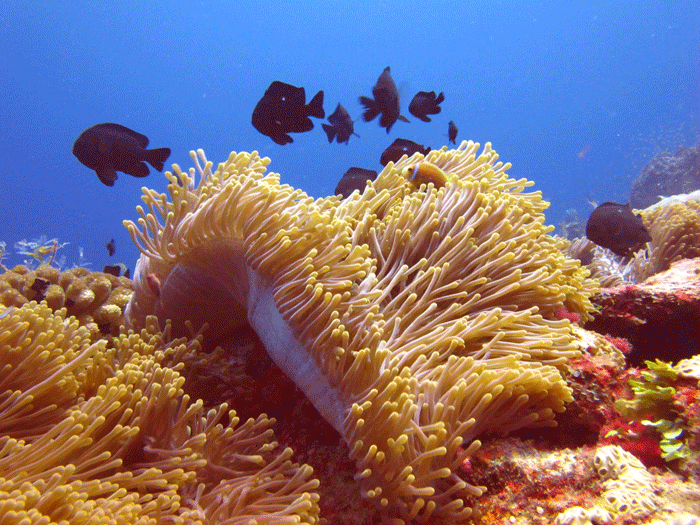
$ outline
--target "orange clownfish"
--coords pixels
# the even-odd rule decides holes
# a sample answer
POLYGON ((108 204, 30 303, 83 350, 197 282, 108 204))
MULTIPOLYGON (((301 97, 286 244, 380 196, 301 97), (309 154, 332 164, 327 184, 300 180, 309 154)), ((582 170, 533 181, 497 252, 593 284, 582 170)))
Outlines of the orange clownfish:
POLYGON ((414 165, 406 168, 403 173, 416 187, 420 187, 421 184, 426 184, 433 183, 435 188, 442 188, 449 179, 448 174, 433 164, 423 161, 421 161, 414 165))

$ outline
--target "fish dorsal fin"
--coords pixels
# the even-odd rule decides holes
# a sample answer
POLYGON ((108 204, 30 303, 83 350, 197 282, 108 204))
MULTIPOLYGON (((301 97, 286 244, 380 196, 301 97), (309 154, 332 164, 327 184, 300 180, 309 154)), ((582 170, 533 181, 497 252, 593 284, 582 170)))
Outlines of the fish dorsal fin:
POLYGON ((324 92, 321 90, 313 97, 307 106, 308 110, 308 115, 313 117, 322 119, 325 118, 325 113, 323 105, 324 92))

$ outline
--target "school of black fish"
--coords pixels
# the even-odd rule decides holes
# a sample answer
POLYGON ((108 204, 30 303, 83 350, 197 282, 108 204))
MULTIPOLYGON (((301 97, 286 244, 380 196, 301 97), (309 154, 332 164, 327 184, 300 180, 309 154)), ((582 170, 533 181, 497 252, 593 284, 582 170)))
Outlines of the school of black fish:
MULTIPOLYGON (((147 163, 160 172, 172 151, 168 148, 147 149, 150 140, 144 135, 117 123, 101 123, 93 126, 82 132, 73 144, 72 152, 81 163, 94 171, 104 185, 113 186, 117 178, 117 171, 136 177, 144 177, 151 173, 147 163)), ((305 89, 276 80, 271 83, 253 110, 251 121, 256 130, 280 145, 292 144, 293 138, 288 134, 309 132, 315 127, 311 118, 325 119, 323 104, 324 92, 320 89, 307 104, 305 89)), ((633 213, 628 205, 606 202, 596 208, 589 218, 586 229, 586 236, 597 245, 609 249, 619 256, 628 257, 652 240, 640 216, 633 213)), ((410 122, 401 112, 399 93, 389 67, 385 67, 372 89, 372 97, 360 96, 359 101, 363 108, 362 120, 369 122, 380 116, 379 124, 388 134, 397 121, 410 122)), ((338 103, 335 110, 322 125, 329 141, 348 144, 351 136, 361 137, 353 130, 355 122, 342 104, 338 103)), ((431 122, 430 116, 441 112, 445 96, 443 92, 419 91, 410 102, 408 109, 411 115, 424 122, 431 122)), ((376 180, 377 171, 351 166, 337 184, 335 194, 346 198, 354 191, 364 191, 368 181, 376 180)), ((383 166, 415 153, 428 154, 432 148, 398 137, 383 152, 379 160, 383 166)), ((450 143, 456 144, 458 129, 454 121, 449 121, 447 137, 450 143)), ((122 265, 105 266, 105 272, 128 275, 128 270, 122 265)), ((106 246, 110 257, 116 252, 113 238, 106 246)))
MULTIPOLYGON (((273 81, 256 105, 252 115, 252 123, 256 130, 269 137, 278 144, 283 145, 294 142, 288 133, 308 132, 314 128, 313 123, 308 117, 323 118, 323 91, 319 91, 310 102, 306 104, 304 88, 295 86, 278 81, 273 81)), ((363 106, 362 121, 369 122, 380 116, 379 125, 384 128, 388 134, 397 121, 410 122, 401 112, 399 91, 391 74, 390 67, 385 67, 372 89, 372 96, 359 96, 359 102, 363 106)), ((322 125, 329 141, 348 144, 351 136, 359 137, 354 128, 355 122, 342 104, 338 103, 335 110, 322 125)), ((444 93, 420 91, 413 98, 409 105, 409 113, 423 122, 431 122, 430 116, 440 113, 442 109, 440 105, 445 99, 444 93)), ((416 152, 427 153, 430 149, 407 139, 397 139, 381 154, 380 163, 385 166, 388 162, 396 162, 404 155, 411 155, 416 152)), ((341 194, 348 196, 354 189, 363 190, 370 175, 376 171, 353 167, 343 176, 337 188, 343 188, 341 194)), ((451 142, 455 143, 458 130, 454 122, 450 121, 448 128, 448 137, 451 142)))

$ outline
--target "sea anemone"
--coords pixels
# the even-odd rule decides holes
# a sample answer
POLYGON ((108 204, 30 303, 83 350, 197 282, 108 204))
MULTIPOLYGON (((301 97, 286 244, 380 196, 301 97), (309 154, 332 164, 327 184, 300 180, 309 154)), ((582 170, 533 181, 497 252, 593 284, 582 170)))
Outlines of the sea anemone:
POLYGON ((275 363, 290 377, 348 444, 365 497, 375 502, 388 520, 425 522, 436 516, 452 521, 472 514, 463 498, 482 494, 484 488, 467 484, 455 473, 464 459, 481 445, 477 438, 486 433, 504 433, 528 425, 554 425, 553 417, 572 396, 562 376, 567 360, 579 354, 569 321, 555 316, 563 308, 588 320, 590 307, 588 272, 561 252, 566 242, 551 237, 542 212, 548 205, 538 192, 525 192, 531 182, 511 179, 489 143, 478 155, 479 144, 464 141, 457 150, 442 149, 390 163, 362 193, 316 200, 280 182, 277 174, 265 172, 269 161, 253 153, 234 153, 215 170, 202 151, 190 153, 197 167, 187 173, 174 166, 167 195, 146 189, 138 223, 124 222, 142 253, 135 273, 134 292, 125 316, 138 329, 150 314, 173 321, 173 330, 182 336, 186 320, 197 330, 206 324, 205 341, 212 345, 224 342, 242 326, 252 326, 275 363), (417 163, 440 177, 408 178, 417 163))

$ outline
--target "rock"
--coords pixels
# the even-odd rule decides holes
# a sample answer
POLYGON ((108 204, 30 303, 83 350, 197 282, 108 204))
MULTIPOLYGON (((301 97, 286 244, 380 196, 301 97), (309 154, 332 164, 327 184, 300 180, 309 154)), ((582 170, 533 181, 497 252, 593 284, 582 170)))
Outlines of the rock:
POLYGON ((646 360, 660 359, 674 362, 700 353, 700 259, 684 259, 673 264, 669 270, 655 275, 640 284, 625 284, 611 288, 602 288, 591 299, 597 310, 594 314, 594 320, 587 323, 584 328, 600 333, 629 339, 633 349, 629 357, 631 366, 638 366, 646 360))
POLYGON ((661 196, 667 196, 691 192, 700 189, 700 144, 691 148, 679 147, 675 155, 668 152, 662 152, 658 154, 641 170, 632 186, 630 203, 632 208, 639 209, 645 208, 657 202, 661 196))

